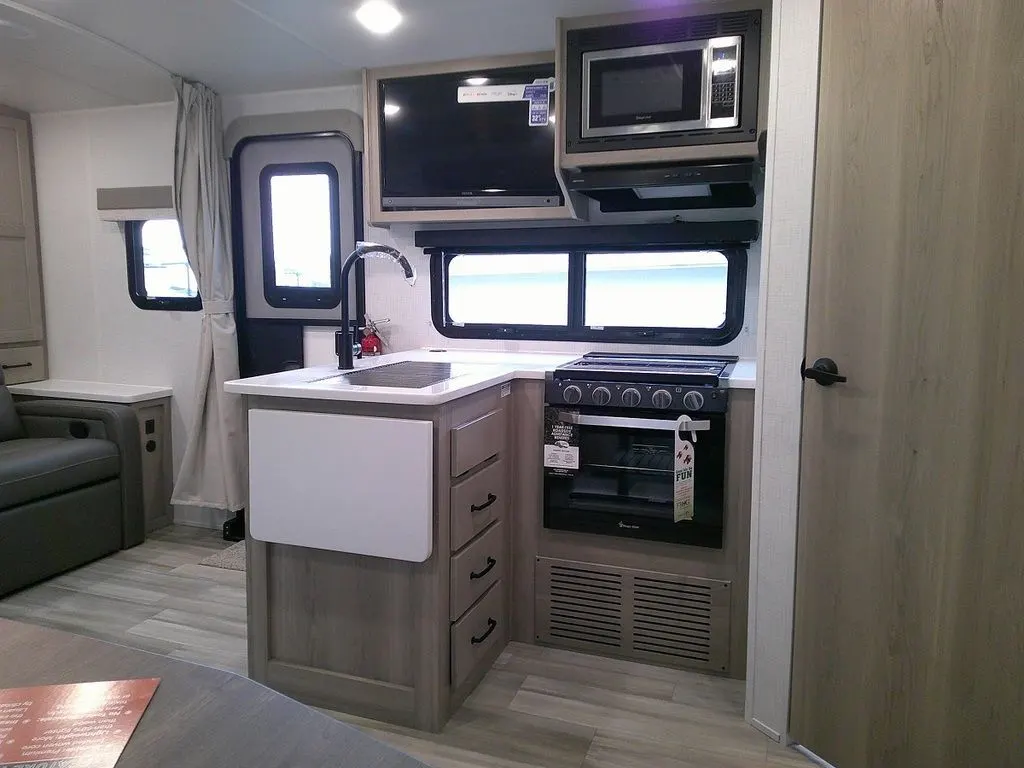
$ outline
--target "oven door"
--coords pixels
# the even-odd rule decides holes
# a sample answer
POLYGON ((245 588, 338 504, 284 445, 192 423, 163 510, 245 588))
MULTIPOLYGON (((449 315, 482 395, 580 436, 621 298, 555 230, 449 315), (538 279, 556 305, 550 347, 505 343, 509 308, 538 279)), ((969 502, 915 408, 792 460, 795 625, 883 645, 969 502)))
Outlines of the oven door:
POLYGON ((694 460, 694 512, 692 520, 675 520, 675 419, 666 420, 663 413, 639 412, 629 418, 585 411, 561 411, 558 419, 578 424, 579 465, 577 470, 545 470, 545 528, 584 532, 718 548, 723 545, 725 451, 725 414, 693 414, 694 460))

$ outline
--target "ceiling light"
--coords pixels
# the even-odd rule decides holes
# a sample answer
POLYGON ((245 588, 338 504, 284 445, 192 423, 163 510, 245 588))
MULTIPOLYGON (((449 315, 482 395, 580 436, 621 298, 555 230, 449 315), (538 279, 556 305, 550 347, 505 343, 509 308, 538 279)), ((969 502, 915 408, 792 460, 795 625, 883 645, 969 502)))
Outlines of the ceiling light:
POLYGON ((383 108, 383 112, 386 117, 396 116, 401 110, 401 107, 397 104, 385 103, 383 108))
POLYGON ((357 10, 355 14, 357 20, 366 28, 375 34, 384 35, 389 33, 399 26, 402 20, 402 15, 393 5, 385 0, 366 0, 357 10))
POLYGON ((489 82, 489 78, 485 77, 476 76, 465 79, 466 84, 470 86, 481 86, 485 85, 489 82))

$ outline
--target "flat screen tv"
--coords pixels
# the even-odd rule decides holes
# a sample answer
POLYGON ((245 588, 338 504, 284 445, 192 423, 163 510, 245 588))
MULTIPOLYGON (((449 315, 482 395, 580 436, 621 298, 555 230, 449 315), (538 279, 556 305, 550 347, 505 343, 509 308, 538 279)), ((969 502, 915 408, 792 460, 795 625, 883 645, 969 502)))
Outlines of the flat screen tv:
POLYGON ((564 200, 554 172, 555 125, 547 116, 553 114, 553 92, 548 93, 546 103, 534 85, 553 83, 554 63, 489 70, 385 79, 378 82, 382 200, 384 210, 560 206, 564 200))

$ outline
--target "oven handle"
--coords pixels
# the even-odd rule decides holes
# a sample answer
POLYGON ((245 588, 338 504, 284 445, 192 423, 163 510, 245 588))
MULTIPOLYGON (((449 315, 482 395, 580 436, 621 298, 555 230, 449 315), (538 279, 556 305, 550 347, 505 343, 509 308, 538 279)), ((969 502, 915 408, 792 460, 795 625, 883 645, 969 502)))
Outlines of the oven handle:
MULTIPOLYGON (((561 414, 561 420, 583 426, 612 427, 626 429, 667 431, 675 431, 678 422, 652 419, 599 416, 587 414, 561 414)), ((711 422, 707 420, 700 421, 694 420, 687 423, 685 431, 692 432, 711 431, 711 422)))

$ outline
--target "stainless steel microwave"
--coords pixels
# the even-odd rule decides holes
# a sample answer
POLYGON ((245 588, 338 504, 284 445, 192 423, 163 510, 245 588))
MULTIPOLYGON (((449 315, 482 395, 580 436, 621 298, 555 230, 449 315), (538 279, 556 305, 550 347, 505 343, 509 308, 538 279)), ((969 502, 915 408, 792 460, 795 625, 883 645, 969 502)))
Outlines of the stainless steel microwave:
POLYGON ((700 144, 756 141, 758 135, 762 10, 749 10, 735 13, 643 21, 631 24, 570 29, 566 33, 566 149, 567 153, 700 144))

